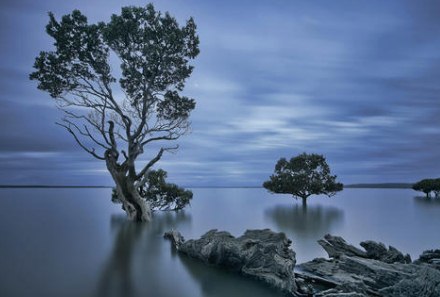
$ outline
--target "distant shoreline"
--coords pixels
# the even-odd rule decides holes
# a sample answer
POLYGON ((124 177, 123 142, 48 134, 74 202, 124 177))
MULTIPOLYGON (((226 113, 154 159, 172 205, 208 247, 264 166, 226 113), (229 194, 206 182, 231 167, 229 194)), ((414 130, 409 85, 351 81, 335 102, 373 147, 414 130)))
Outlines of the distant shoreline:
POLYGON ((113 188, 110 186, 91 186, 71 185, 0 185, 0 188, 113 188))
POLYGON ((369 188, 388 189, 411 189, 413 185, 412 183, 380 183, 370 184, 364 183, 366 184, 354 184, 344 185, 344 188, 369 188))
MULTIPOLYGON (((95 186, 77 185, 0 185, 0 188, 112 188, 115 186, 103 186, 99 185, 95 186)), ((224 189, 231 188, 263 188, 260 186, 183 186, 186 188, 202 188, 221 189, 226 188, 224 189)))
MULTIPOLYGON (((352 184, 344 185, 344 188, 366 188, 389 189, 411 189, 413 184, 411 183, 359 183, 357 184, 352 184)), ((87 185, 0 185, 0 189, 3 188, 113 188, 113 186, 97 185, 85 186, 87 185)), ((203 189, 205 188, 210 189, 245 188, 263 188, 260 186, 185 186, 185 188, 191 188, 195 189, 199 188, 203 189)))

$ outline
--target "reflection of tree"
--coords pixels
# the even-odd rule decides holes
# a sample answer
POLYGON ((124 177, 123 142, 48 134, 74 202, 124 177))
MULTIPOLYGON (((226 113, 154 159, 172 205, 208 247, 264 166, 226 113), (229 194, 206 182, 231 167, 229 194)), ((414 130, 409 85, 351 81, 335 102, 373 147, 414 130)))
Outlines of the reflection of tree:
POLYGON ((132 263, 132 253, 145 226, 144 224, 135 224, 131 222, 128 222, 118 217, 112 217, 111 224, 112 230, 116 229, 115 240, 111 256, 103 272, 100 285, 99 286, 99 296, 125 296, 130 297, 134 296, 134 292, 132 278, 132 271, 131 267, 132 263))
POLYGON ((154 221, 148 224, 151 230, 151 231, 158 232, 163 235, 164 232, 168 231, 173 228, 177 230, 177 227, 182 227, 183 224, 188 224, 191 220, 191 215, 190 215, 184 211, 169 211, 167 212, 163 212, 155 214, 154 221))
POLYGON ((181 255, 179 258, 193 279, 199 283, 202 294, 203 297, 222 297, 226 296, 231 297, 242 296, 265 297, 280 297, 285 295, 257 281, 253 279, 241 276, 236 272, 228 271, 224 269, 208 265, 197 260, 181 255))
POLYGON ((342 222, 343 218, 343 211, 339 209, 332 207, 318 205, 308 206, 302 206, 295 204, 296 205, 282 206, 276 206, 270 209, 266 210, 266 215, 277 225, 279 229, 287 233, 293 232, 296 238, 315 238, 317 239, 324 234, 331 232, 333 226, 342 222))
POLYGON ((115 216, 111 217, 111 228, 114 235, 114 240, 113 247, 107 262, 104 265, 98 286, 98 296, 122 296, 126 297, 154 295, 155 290, 154 285, 159 282, 161 276, 158 272, 160 263, 161 255, 165 250, 163 246, 162 234, 177 225, 181 226, 191 221, 191 217, 184 212, 172 213, 168 212, 155 215, 154 221, 147 223, 136 223, 127 221, 125 217, 115 216))
POLYGON ((417 196, 413 198, 415 199, 414 200, 418 206, 423 207, 440 207, 440 198, 428 198, 425 196, 417 196))

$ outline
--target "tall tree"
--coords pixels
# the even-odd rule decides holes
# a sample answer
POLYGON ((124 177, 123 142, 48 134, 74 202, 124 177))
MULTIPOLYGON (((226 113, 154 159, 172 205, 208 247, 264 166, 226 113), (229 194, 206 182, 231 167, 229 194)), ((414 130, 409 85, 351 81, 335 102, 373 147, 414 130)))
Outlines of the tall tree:
POLYGON ((330 168, 323 155, 303 153, 290 159, 289 161, 284 158, 279 159, 275 167, 274 174, 270 176, 269 180, 264 182, 263 187, 273 193, 290 194, 295 198, 301 198, 304 206, 306 205, 307 199, 310 195, 315 195, 324 194, 330 197, 343 189, 343 184, 336 181, 336 175, 331 175, 330 168))
POLYGON ((139 191, 148 181, 148 172, 161 158, 164 152, 178 149, 177 145, 172 142, 188 131, 190 124, 189 119, 190 113, 195 107, 195 100, 181 95, 186 80, 191 74, 194 68, 188 62, 199 54, 199 42, 194 21, 191 17, 183 27, 169 13, 161 14, 150 4, 145 7, 122 7, 120 15, 113 14, 109 23, 89 24, 86 17, 80 11, 76 10, 57 21, 53 14, 49 12, 49 22, 45 30, 54 40, 54 51, 42 51, 34 62, 35 71, 30 74, 30 79, 39 81, 38 88, 48 92, 65 115, 57 124, 65 128, 85 151, 97 159, 104 161, 116 185, 116 190, 126 212, 131 219, 138 221, 146 221, 151 219, 151 208, 148 202, 139 195, 139 191), (137 169, 139 157, 149 148, 150 159, 137 169), (120 71, 111 72, 114 63, 110 61, 120 61, 120 71))

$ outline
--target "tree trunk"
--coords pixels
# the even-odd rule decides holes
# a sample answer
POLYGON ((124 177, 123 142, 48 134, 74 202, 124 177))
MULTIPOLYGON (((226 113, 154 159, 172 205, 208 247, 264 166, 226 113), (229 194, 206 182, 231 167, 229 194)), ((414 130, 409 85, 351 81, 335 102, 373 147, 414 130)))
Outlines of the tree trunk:
POLYGON ((307 212, 307 205, 306 198, 302 198, 302 210, 303 214, 306 214, 307 212))
POLYGON ((302 204, 303 208, 307 208, 307 197, 301 197, 302 199, 302 204))
POLYGON ((117 167, 112 163, 107 161, 107 167, 110 172, 113 179, 115 183, 118 197, 122 204, 122 208, 127 214, 130 219, 139 222, 150 221, 152 217, 152 213, 151 208, 148 202, 140 196, 135 184, 136 181, 131 179, 125 171, 119 171, 117 167))

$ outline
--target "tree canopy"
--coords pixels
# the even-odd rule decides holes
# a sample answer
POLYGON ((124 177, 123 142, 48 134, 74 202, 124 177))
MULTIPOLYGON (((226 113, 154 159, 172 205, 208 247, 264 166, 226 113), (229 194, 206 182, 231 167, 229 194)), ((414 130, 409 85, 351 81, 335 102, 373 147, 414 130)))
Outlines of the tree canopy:
POLYGON ((425 193, 427 198, 429 198, 431 192, 434 192, 436 198, 440 196, 440 178, 436 178, 438 179, 424 179, 419 181, 413 185, 412 189, 416 191, 420 191, 425 193))
POLYGON ((194 68, 188 62, 199 54, 199 41, 194 20, 190 18, 183 27, 168 12, 164 14, 155 10, 151 3, 144 7, 123 7, 120 14, 112 15, 110 21, 106 23, 89 24, 87 18, 78 9, 63 17, 58 22, 53 13, 49 13, 49 22, 46 27, 46 33, 54 39, 54 51, 41 51, 34 63, 35 71, 30 74, 30 79, 38 81, 38 88, 49 93, 64 114, 63 118, 56 123, 65 128, 82 148, 94 157, 104 161, 115 182, 118 195, 128 215, 135 220, 148 220, 150 216, 150 207, 138 193, 149 180, 149 171, 161 158, 164 152, 177 149, 177 144, 165 144, 177 139, 188 131, 190 124, 188 119, 195 106, 195 99, 181 95, 186 80, 191 74, 194 68), (145 153, 148 157, 146 162, 139 162, 138 157, 145 153), (113 71, 118 62, 120 66, 120 71, 113 71))
POLYGON ((307 199, 310 195, 316 195, 323 194, 328 196, 332 196, 343 189, 343 184, 336 181, 336 175, 331 175, 330 168, 323 155, 303 153, 288 160, 284 158, 279 159, 275 166, 274 174, 270 176, 269 180, 263 183, 263 187, 272 193, 291 194, 295 198, 302 198, 304 205, 307 199))

